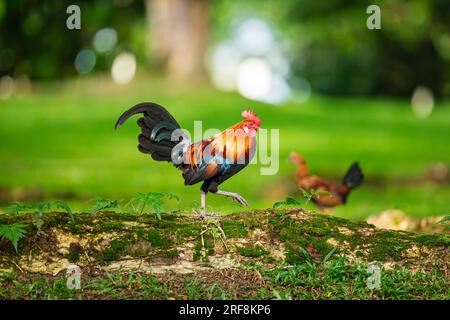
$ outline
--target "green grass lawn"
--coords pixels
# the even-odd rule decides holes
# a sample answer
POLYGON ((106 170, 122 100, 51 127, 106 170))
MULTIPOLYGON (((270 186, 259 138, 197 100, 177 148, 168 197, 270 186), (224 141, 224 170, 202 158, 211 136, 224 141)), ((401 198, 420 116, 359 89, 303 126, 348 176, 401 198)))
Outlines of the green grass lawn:
MULTIPOLYGON (((0 103, 0 188, 4 192, 12 189, 16 193, 39 188, 47 198, 71 197, 70 203, 80 211, 87 207, 85 200, 97 196, 128 199, 138 192, 165 191, 180 195, 182 209, 190 210, 198 206, 199 186, 185 187, 180 173, 169 164, 155 161, 137 151, 137 136, 139 131, 133 119, 116 131, 113 127, 119 115, 137 102, 154 101, 166 106, 182 126, 191 131, 195 120, 203 120, 203 128, 225 128, 241 120, 240 113, 245 108, 253 108, 261 118, 263 128, 280 130, 280 170, 276 176, 260 176, 261 164, 252 165, 225 183, 223 189, 240 193, 249 201, 252 208, 268 207, 294 189, 294 167, 286 160, 293 149, 303 154, 309 163, 312 172, 338 180, 354 160, 360 161, 368 182, 352 194, 347 205, 334 210, 337 215, 357 219, 388 209, 399 208, 414 216, 442 215, 450 212, 449 183, 438 184, 422 179, 431 165, 439 161, 450 164, 450 103, 439 103, 428 119, 418 119, 413 114, 408 100, 337 98, 314 96, 306 103, 301 105, 291 103, 278 107, 247 100, 234 93, 221 93, 207 87, 177 87, 161 81, 140 76, 130 86, 117 86, 102 78, 75 81, 59 85, 38 86, 31 95, 13 97, 0 103)), ((225 212, 237 211, 241 208, 218 196, 210 195, 207 203, 216 211, 225 212)))

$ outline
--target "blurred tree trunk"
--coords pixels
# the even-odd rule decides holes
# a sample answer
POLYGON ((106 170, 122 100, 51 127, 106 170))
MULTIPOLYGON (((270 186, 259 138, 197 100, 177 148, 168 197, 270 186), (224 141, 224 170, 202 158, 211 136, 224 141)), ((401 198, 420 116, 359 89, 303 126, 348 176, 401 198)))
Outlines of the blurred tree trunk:
POLYGON ((146 0, 146 7, 149 30, 151 38, 149 45, 152 56, 158 57, 163 63, 169 76, 174 79, 179 80, 194 80, 202 78, 204 74, 204 56, 206 48, 208 29, 208 0, 146 0))

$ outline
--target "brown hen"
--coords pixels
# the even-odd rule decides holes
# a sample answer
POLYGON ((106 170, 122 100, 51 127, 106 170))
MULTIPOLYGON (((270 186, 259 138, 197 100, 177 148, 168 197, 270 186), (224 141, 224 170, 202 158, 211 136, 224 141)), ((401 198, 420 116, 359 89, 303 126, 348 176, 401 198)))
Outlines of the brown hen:
POLYGON ((290 156, 290 161, 296 165, 296 179, 298 188, 303 189, 313 194, 311 201, 316 204, 319 209, 322 210, 335 207, 342 204, 345 204, 351 191, 363 183, 363 173, 358 163, 356 162, 351 165, 344 177, 341 183, 330 182, 323 178, 309 173, 308 166, 304 158, 295 152, 292 152, 290 156))

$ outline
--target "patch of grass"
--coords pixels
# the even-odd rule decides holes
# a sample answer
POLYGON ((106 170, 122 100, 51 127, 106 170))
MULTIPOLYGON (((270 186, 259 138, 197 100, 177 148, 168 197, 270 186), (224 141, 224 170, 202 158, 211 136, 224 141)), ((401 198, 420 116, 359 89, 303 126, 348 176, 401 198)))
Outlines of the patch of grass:
POLYGON ((399 267, 392 269, 381 269, 381 290, 367 288, 367 279, 372 275, 368 270, 366 265, 362 263, 353 264, 341 256, 326 263, 301 263, 289 266, 283 266, 270 270, 260 269, 261 274, 276 288, 278 298, 285 299, 390 299, 449 299, 449 281, 442 272, 429 275, 419 271, 415 273, 399 267))
POLYGON ((183 284, 183 288, 186 293, 187 298, 191 300, 225 300, 230 299, 231 293, 227 292, 217 283, 209 284, 204 281, 188 277, 190 278, 185 279, 183 284))
POLYGON ((39 278, 19 276, 14 273, 0 273, 0 283, 5 284, 0 287, 0 299, 46 299, 50 300, 59 299, 83 299, 83 293, 78 290, 71 290, 67 288, 66 282, 66 278, 58 278, 52 279, 48 277, 37 277, 39 278))
POLYGON ((158 280, 151 276, 136 273, 132 271, 128 274, 120 274, 106 273, 106 276, 94 280, 85 287, 88 290, 93 290, 95 293, 112 297, 116 299, 122 299, 127 298, 130 296, 140 299, 144 299, 167 298, 168 292, 158 280))
POLYGON ((128 273, 109 273, 103 274, 97 277, 81 276, 81 282, 82 290, 74 290, 68 289, 66 283, 67 279, 63 277, 58 277, 26 275, 18 275, 14 273, 0 273, 0 299, 36 299, 43 300, 47 299, 51 300, 56 299, 125 299, 129 298, 136 299, 167 299, 169 295, 168 288, 165 288, 161 282, 151 275, 142 274, 132 271, 128 273))

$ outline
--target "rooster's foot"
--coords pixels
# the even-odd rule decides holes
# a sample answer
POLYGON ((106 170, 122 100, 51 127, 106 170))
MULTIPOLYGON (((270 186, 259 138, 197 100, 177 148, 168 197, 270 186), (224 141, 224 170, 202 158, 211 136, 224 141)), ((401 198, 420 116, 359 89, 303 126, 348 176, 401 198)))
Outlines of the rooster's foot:
POLYGON ((226 196, 239 203, 244 206, 248 206, 248 202, 240 195, 238 193, 223 191, 219 190, 215 193, 226 196))

